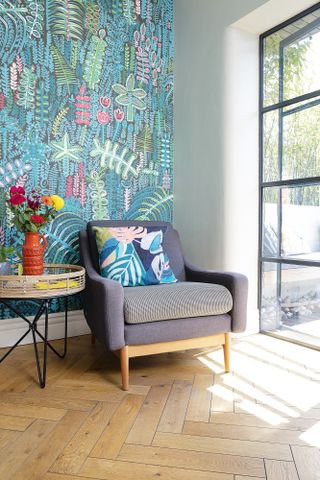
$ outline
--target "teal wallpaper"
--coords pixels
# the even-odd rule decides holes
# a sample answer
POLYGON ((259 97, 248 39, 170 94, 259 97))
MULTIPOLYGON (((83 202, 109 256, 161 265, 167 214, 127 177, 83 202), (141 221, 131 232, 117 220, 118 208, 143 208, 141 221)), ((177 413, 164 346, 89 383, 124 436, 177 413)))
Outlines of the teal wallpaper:
POLYGON ((78 259, 77 233, 89 219, 155 219, 170 220, 172 215, 173 123, 173 0, 0 0, 0 244, 13 244, 20 248, 24 237, 14 230, 5 200, 9 186, 15 184, 29 188, 36 186, 46 193, 57 193, 65 199, 65 208, 45 232, 49 243, 45 261, 56 263, 76 263, 78 259))

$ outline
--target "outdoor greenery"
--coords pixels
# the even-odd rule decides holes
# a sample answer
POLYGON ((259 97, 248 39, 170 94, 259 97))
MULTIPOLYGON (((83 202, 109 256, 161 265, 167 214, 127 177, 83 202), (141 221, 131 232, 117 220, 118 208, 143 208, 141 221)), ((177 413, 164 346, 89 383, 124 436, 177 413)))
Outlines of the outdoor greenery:
MULTIPOLYGON (((320 105, 315 104, 314 99, 281 109, 274 110, 264 115, 264 181, 275 181, 281 179, 302 178, 320 175, 320 135, 318 125, 320 125, 320 105), (282 123, 283 137, 282 145, 279 144, 279 129, 282 123), (282 155, 282 172, 279 171, 279 159, 282 155), (297 107, 303 107, 304 108, 297 111, 297 107)), ((276 104, 281 100, 290 99, 310 92, 314 83, 314 74, 310 59, 310 49, 315 46, 311 43, 315 41, 320 50, 319 32, 315 37, 308 36, 286 46, 283 52, 283 72, 280 76, 280 33, 276 32, 265 39, 264 48, 264 106, 276 104), (283 86, 283 95, 280 99, 281 81, 283 86)), ((286 200, 288 204, 320 206, 320 190, 318 186, 306 186, 302 188, 290 188, 286 200)), ((277 202, 277 188, 269 188, 266 193, 266 201, 272 203, 277 202)))

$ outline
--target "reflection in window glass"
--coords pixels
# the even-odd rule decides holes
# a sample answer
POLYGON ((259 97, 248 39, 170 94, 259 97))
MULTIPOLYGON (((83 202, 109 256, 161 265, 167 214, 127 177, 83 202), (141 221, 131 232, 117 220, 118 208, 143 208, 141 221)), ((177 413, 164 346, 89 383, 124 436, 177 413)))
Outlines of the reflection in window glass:
POLYGON ((282 169, 282 179, 299 178, 317 176, 320 171, 320 139, 319 135, 320 115, 320 105, 309 108, 298 106, 287 111, 283 119, 283 146, 282 169))
POLYGON ((320 325, 320 269, 315 267, 307 267, 299 265, 278 264, 269 262, 263 264, 261 313, 263 330, 270 331, 277 329, 294 329, 297 331, 302 331, 302 326, 305 325, 304 331, 316 334, 320 325), (279 275, 282 281, 279 284, 279 275))
POLYGON ((263 90, 265 106, 272 105, 284 100, 287 100, 320 89, 320 9, 318 9, 286 27, 266 37, 263 44, 264 50, 263 66, 264 80, 264 86, 263 90))
POLYGON ((263 173, 264 181, 275 181, 280 179, 279 174, 279 112, 280 111, 277 110, 266 113, 263 118, 263 148, 264 168, 263 173))
POLYGON ((286 188, 282 189, 282 237, 281 252, 283 256, 291 256, 303 260, 311 260, 320 261, 320 186, 304 186, 306 187, 286 188))

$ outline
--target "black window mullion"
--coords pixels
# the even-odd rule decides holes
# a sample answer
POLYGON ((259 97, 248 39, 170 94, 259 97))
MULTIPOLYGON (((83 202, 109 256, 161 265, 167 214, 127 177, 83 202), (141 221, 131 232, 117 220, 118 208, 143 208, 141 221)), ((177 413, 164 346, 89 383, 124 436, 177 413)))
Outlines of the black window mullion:
POLYGON ((282 102, 278 102, 278 103, 266 106, 262 106, 260 110, 260 113, 266 113, 293 105, 315 98, 320 96, 320 90, 315 90, 315 91, 307 93, 307 94, 300 95, 291 99, 287 100, 283 100, 282 102))
MULTIPOLYGON (((263 253, 262 249, 263 237, 263 194, 264 190, 262 185, 264 180, 263 163, 264 163, 263 150, 263 115, 264 93, 264 40, 262 35, 259 40, 259 113, 260 111, 259 118, 259 229, 258 236, 259 234, 258 243, 259 241, 258 250, 258 306, 259 312, 261 311, 262 303, 261 301, 263 267, 262 257, 263 253)), ((261 331, 261 317, 259 320, 259 328, 261 331)))
POLYGON ((263 182, 260 186, 264 188, 277 187, 292 187, 307 186, 318 185, 320 182, 320 177, 318 176, 316 177, 308 177, 302 178, 290 179, 275 181, 271 181, 263 182))
MULTIPOLYGON (((282 181, 283 167, 283 126, 284 121, 283 112, 283 107, 279 109, 279 118, 278 141, 278 178, 282 181)), ((284 99, 284 47, 280 42, 279 49, 279 103, 282 103, 284 99)), ((278 256, 281 257, 282 237, 282 223, 283 219, 282 214, 282 203, 283 199, 281 187, 278 192, 277 206, 278 224, 278 244, 277 248, 278 252, 278 256)), ((281 289, 282 271, 280 262, 277 266, 277 298, 280 299, 281 297, 281 289)))

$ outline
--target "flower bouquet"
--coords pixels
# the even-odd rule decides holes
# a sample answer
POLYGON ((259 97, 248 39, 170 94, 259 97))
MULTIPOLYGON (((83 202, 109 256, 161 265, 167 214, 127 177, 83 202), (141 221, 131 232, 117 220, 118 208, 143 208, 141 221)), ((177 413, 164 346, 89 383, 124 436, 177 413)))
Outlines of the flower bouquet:
POLYGON ((44 236, 38 231, 55 218, 57 212, 63 208, 64 204, 64 200, 57 195, 50 196, 41 194, 37 189, 33 188, 29 194, 26 193, 24 188, 19 186, 12 186, 9 191, 10 197, 8 202, 10 209, 13 214, 13 222, 17 229, 25 234, 25 241, 22 249, 23 267, 23 273, 26 275, 37 275, 42 274, 44 269, 43 256, 47 243, 44 236))

